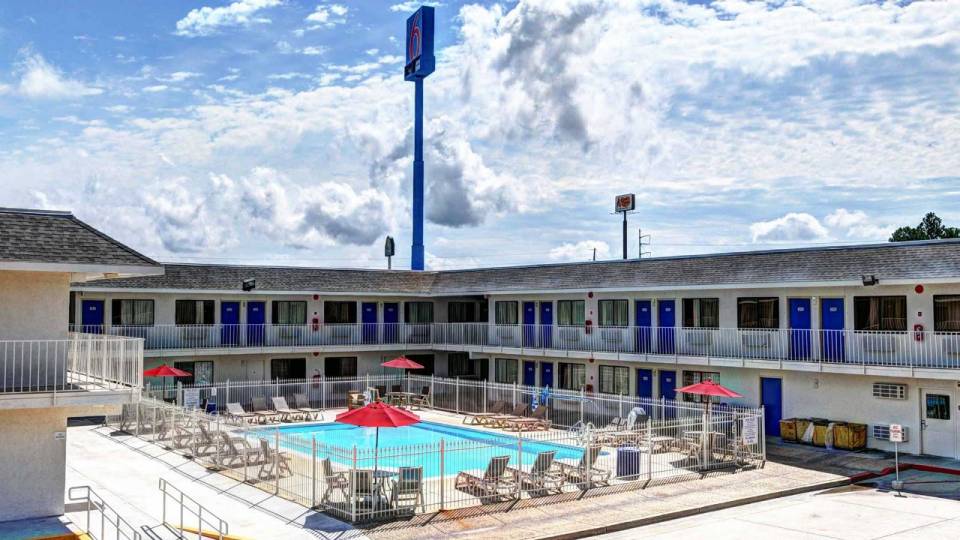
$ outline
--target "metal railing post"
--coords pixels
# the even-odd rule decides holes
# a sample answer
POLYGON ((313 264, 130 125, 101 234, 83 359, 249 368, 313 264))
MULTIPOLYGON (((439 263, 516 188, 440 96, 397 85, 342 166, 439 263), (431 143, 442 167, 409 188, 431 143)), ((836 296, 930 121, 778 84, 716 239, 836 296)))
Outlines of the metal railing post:
POLYGON ((444 511, 445 495, 445 440, 441 437, 440 444, 439 469, 440 487, 440 502, 439 511, 444 511))
POLYGON ((230 403, 230 379, 227 379, 225 383, 225 404, 230 403))
POLYGON ((580 422, 583 423, 584 421, 584 409, 585 395, 585 391, 584 387, 581 387, 580 392, 580 399, 579 408, 580 422))
POLYGON ((651 419, 648 416, 646 423, 647 454, 647 482, 649 483, 652 479, 652 458, 653 454, 652 433, 651 419))
POLYGON ((317 453, 316 434, 313 434, 312 438, 311 459, 311 507, 318 507, 316 496, 316 469, 317 453))
POLYGON ((279 464, 280 450, 280 439, 279 430, 278 426, 275 430, 275 444, 274 463, 275 485, 275 494, 279 494, 280 476, 279 464))
MULTIPOLYGON (((522 471, 523 467, 523 462, 522 455, 523 457, 522 443, 523 437, 518 433, 517 451, 518 469, 522 471)), ((516 487, 518 498, 520 494, 520 489, 523 482, 516 482, 516 487)))
POLYGON ((458 376, 455 380, 455 411, 458 415, 460 412, 460 380, 458 376))
POLYGON ((357 474, 357 446, 354 444, 353 449, 350 482, 351 504, 351 522, 357 522, 357 513, 356 488, 357 474))

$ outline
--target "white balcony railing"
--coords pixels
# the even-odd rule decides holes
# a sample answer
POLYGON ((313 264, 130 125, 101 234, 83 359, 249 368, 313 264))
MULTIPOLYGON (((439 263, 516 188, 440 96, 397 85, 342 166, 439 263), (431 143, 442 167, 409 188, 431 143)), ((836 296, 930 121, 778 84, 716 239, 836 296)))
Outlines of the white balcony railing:
POLYGON ((83 329, 89 333, 99 332, 111 335, 142 338, 147 349, 196 349, 301 347, 305 348, 344 347, 359 349, 385 347, 435 346, 472 348, 481 347, 671 356, 734 358, 922 368, 960 369, 960 333, 774 329, 619 327, 538 325, 494 325, 482 323, 387 324, 383 323, 359 323, 355 324, 277 325, 109 326, 83 329))
POLYGON ((0 340, 0 394, 128 389, 142 387, 143 355, 143 340, 123 337, 77 333, 71 333, 66 340, 0 340))

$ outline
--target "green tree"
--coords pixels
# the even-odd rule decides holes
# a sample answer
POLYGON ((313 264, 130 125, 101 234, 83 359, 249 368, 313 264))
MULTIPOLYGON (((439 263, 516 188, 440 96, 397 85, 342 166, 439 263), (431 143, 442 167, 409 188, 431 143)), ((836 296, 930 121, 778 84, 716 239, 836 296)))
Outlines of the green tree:
POLYGON ((917 227, 904 226, 899 228, 891 235, 889 241, 893 242, 934 239, 951 238, 960 238, 960 228, 954 227, 944 227, 941 219, 933 212, 928 212, 917 227))

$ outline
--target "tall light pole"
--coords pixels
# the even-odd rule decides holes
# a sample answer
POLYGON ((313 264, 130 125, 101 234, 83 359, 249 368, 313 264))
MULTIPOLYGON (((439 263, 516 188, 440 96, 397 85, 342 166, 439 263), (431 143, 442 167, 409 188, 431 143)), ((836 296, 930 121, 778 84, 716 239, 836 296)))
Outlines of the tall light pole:
POLYGON ((406 21, 406 62, 404 72, 405 80, 415 82, 414 141, 412 217, 412 241, 411 270, 423 270, 425 257, 423 236, 424 218, 424 173, 423 150, 423 79, 435 70, 434 45, 434 7, 422 6, 406 21))

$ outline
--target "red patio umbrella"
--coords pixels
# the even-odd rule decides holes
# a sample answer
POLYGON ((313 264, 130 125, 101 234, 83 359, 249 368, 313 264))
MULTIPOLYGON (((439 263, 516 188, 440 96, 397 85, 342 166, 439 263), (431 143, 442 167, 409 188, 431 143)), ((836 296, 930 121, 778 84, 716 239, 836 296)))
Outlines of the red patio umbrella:
POLYGON ((380 364, 384 367, 404 369, 423 369, 424 366, 404 356, 401 356, 394 359, 380 364))
POLYGON ((163 377, 164 381, 162 389, 163 393, 161 397, 162 401, 165 397, 166 377, 180 377, 189 376, 193 375, 189 372, 172 367, 165 364, 152 369, 144 370, 143 375, 145 376, 158 377, 163 377))
POLYGON ((742 395, 723 386, 709 379, 702 382, 676 389, 676 392, 681 392, 690 394, 720 397, 740 398, 742 395))
POLYGON ((379 427, 402 427, 420 422, 420 418, 411 412, 379 402, 373 402, 363 407, 347 411, 336 416, 335 421, 361 427, 376 427, 375 444, 375 472, 377 468, 379 439, 379 427))

